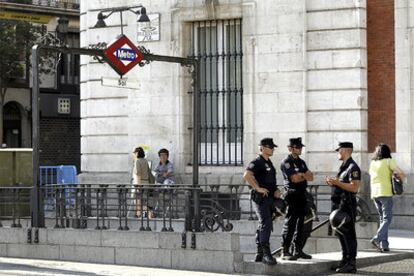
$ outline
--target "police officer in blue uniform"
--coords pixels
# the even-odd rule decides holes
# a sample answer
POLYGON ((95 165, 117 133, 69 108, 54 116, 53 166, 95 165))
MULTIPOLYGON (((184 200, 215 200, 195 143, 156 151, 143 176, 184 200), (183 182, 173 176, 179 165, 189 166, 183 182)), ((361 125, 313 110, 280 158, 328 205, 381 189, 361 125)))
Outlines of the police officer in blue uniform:
POLYGON ((339 273, 356 273, 356 265, 357 243, 355 227, 357 203, 356 202, 356 194, 358 191, 360 185, 361 173, 360 168, 352 158, 353 146, 352 142, 340 142, 336 150, 338 153, 338 157, 342 162, 336 177, 327 177, 326 182, 332 189, 331 202, 332 200, 332 212, 339 209, 341 212, 336 211, 335 214, 347 217, 343 219, 344 223, 339 231, 335 231, 340 241, 342 249, 342 260, 334 269, 339 273))
POLYGON ((274 199, 281 196, 277 188, 276 183, 276 171, 270 159, 273 154, 275 147, 278 147, 274 143, 272 138, 265 138, 260 141, 260 154, 257 158, 250 162, 245 171, 243 178, 252 188, 251 194, 252 198, 252 203, 259 221, 256 237, 257 253, 255 259, 256 262, 262 262, 268 265, 276 265, 276 259, 272 257, 269 242, 271 231, 273 230, 272 219, 272 214, 274 206, 274 199))
POLYGON ((290 153, 281 163, 281 170, 283 174, 285 192, 283 196, 288 205, 288 210, 285 219, 282 232, 282 244, 283 250, 282 255, 282 259, 287 260, 295 260, 299 258, 310 259, 313 257, 303 252, 304 240, 304 219, 308 209, 306 196, 307 192, 308 181, 313 181, 313 174, 308 168, 304 160, 299 157, 301 155, 303 146, 301 137, 289 139, 288 149, 290 153), (293 255, 290 249, 293 238, 294 250, 293 255))

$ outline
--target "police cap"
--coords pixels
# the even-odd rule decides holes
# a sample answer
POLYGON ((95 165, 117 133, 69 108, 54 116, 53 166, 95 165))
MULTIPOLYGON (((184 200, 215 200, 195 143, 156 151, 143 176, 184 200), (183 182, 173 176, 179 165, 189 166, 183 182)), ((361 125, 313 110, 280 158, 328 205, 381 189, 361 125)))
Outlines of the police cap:
POLYGON ((339 142, 338 147, 335 151, 339 151, 340 148, 349 148, 353 149, 353 143, 351 142, 339 142))
POLYGON ((296 137, 298 138, 291 138, 289 139, 289 143, 288 147, 303 147, 306 145, 302 144, 302 138, 300 137, 296 137))
POLYGON ((274 148, 278 146, 275 144, 274 143, 272 138, 263 138, 260 142, 260 146, 265 146, 270 148, 274 148))

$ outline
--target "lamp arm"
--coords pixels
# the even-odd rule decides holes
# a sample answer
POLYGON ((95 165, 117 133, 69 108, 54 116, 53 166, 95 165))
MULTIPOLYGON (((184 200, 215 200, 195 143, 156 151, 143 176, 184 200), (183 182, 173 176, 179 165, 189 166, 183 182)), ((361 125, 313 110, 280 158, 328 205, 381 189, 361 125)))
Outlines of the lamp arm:
POLYGON ((141 8, 138 10, 129 9, 129 11, 130 11, 137 15, 141 15, 141 8))
POLYGON ((110 11, 110 13, 106 15, 102 14, 104 13, 102 11, 101 13, 103 17, 102 19, 106 19, 112 15, 115 11, 110 11))

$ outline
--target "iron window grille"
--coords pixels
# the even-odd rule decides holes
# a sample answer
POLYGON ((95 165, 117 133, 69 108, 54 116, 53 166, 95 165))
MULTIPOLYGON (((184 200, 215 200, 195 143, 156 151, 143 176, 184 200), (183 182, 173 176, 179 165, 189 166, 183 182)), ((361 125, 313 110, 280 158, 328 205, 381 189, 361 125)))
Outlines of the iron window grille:
POLYGON ((200 165, 243 165, 243 109, 242 48, 242 19, 230 19, 228 20, 214 20, 193 22, 191 28, 192 48, 191 46, 192 56, 198 58, 200 62, 199 75, 199 89, 198 87, 200 110, 199 122, 200 126, 200 165))
MULTIPOLYGON (((61 54, 59 65, 59 75, 58 79, 59 85, 79 85, 80 81, 80 54, 61 54)), ((70 47, 80 48, 80 42, 79 33, 67 33, 65 39, 65 43, 70 47)))

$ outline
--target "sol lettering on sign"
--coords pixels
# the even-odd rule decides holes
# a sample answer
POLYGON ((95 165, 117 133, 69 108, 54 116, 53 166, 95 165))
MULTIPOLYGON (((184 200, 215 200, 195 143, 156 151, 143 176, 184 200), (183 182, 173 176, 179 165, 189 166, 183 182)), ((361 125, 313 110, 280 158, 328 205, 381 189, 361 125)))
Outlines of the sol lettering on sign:
POLYGON ((131 79, 127 78, 102 78, 101 81, 102 86, 106 86, 122 88, 137 89, 141 88, 140 87, 138 80, 131 79))

